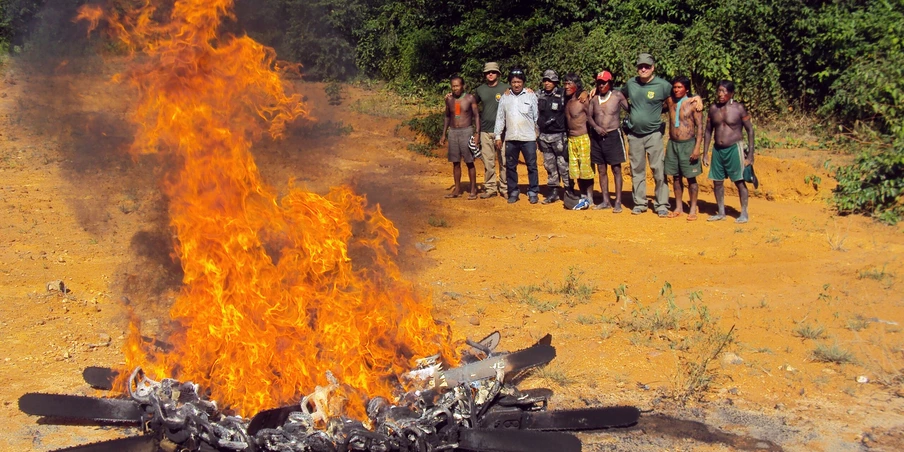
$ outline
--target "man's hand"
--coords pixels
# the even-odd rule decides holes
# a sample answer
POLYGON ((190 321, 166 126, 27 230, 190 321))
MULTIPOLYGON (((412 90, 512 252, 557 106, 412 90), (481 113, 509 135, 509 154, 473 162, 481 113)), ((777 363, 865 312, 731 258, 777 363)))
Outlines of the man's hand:
POLYGON ((699 150, 699 148, 695 148, 689 158, 693 161, 699 159, 701 154, 699 150))
POLYGON ((694 95, 694 96, 688 99, 691 103, 695 105, 695 109, 698 113, 699 112, 703 111, 704 107, 703 101, 702 100, 699 95, 694 95))
POLYGON ((441 146, 445 145, 446 139, 446 137, 445 136, 441 137, 441 138, 439 142, 440 147, 441 146))
POLYGON ((601 136, 606 136, 607 134, 607 132, 601 127, 595 127, 594 130, 601 136))
POLYGON ((702 165, 706 167, 706 166, 710 166, 710 161, 709 161, 707 153, 703 153, 702 158, 702 165))
POLYGON ((496 139, 495 142, 495 146, 496 150, 502 150, 502 144, 503 144, 502 140, 498 139, 496 139))
POLYGON ((582 91, 580 95, 578 97, 579 102, 582 103, 586 103, 591 97, 591 95, 586 91, 582 91))
POLYGON ((452 97, 452 93, 450 92, 445 95, 444 99, 448 100, 449 99, 452 97))

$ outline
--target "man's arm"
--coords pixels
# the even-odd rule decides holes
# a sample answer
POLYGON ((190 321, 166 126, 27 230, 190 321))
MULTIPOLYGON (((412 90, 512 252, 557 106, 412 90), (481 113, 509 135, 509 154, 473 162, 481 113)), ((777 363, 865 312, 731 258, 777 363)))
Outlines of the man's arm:
POLYGON ((598 103, 590 102, 588 104, 589 108, 587 114, 587 121, 594 131, 598 133, 601 136, 605 136, 607 133, 601 126, 596 123, 595 118, 594 109, 599 108, 598 103))
POLYGON ((477 104, 477 100, 476 96, 469 94, 471 101, 471 106, 472 114, 474 122, 474 131, 475 142, 479 144, 480 140, 481 124, 479 112, 477 104))
POLYGON ((700 158, 701 154, 701 149, 703 138, 704 133, 704 129, 703 116, 702 111, 694 109, 693 118, 696 131, 695 132, 695 146, 693 151, 690 157, 691 160, 696 160, 700 158))
POLYGON ((445 144, 446 139, 451 120, 452 111, 449 104, 450 100, 454 103, 453 99, 447 97, 444 101, 445 105, 444 124, 442 133, 441 138, 439 143, 441 146, 445 144))
POLYGON ((530 111, 532 123, 535 125, 535 135, 539 138, 539 128, 538 123, 539 119, 538 98, 537 94, 529 93, 532 97, 531 102, 531 106, 530 111))
POLYGON ((706 121, 704 145, 702 151, 703 165, 708 166, 709 162, 707 158, 713 131, 712 119, 713 117, 713 110, 711 107, 706 121))
POLYGON ((504 95, 499 101, 497 108, 497 112, 496 119, 494 127, 495 143, 497 150, 501 150, 502 146, 502 142, 501 138, 505 127, 505 104, 507 100, 504 95))
POLYGON ((627 99, 627 98, 624 94, 619 91, 620 92, 616 92, 621 95, 620 96, 619 104, 624 111, 628 112, 629 110, 629 105, 627 99))
POLYGON ((742 124, 747 133, 748 141, 748 151, 747 158, 745 162, 745 166, 754 164, 754 132, 750 116, 743 105, 739 105, 742 117, 742 124))

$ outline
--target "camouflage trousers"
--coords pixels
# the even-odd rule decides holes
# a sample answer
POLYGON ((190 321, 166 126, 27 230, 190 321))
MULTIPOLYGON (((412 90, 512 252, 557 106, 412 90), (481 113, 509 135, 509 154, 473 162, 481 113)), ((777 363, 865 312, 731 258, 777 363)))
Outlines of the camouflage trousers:
POLYGON ((540 133, 538 141, 539 147, 543 154, 543 160, 545 169, 548 175, 547 185, 553 187, 557 187, 561 179, 564 188, 570 187, 567 139, 566 133, 544 134, 540 133))

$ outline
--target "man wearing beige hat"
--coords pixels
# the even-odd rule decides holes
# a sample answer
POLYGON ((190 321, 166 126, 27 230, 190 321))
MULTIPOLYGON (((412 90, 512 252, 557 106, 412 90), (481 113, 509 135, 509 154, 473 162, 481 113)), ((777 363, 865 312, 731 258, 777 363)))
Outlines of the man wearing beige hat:
POLYGON ((481 108, 480 121, 480 145, 485 171, 485 192, 479 196, 483 199, 490 198, 499 195, 508 196, 505 175, 505 156, 502 150, 497 149, 494 142, 494 130, 499 102, 502 96, 510 87, 507 83, 501 82, 499 78, 501 73, 499 66, 496 62, 486 62, 483 71, 486 81, 473 92, 478 100, 481 108), (499 172, 496 166, 497 160, 499 164, 499 172))

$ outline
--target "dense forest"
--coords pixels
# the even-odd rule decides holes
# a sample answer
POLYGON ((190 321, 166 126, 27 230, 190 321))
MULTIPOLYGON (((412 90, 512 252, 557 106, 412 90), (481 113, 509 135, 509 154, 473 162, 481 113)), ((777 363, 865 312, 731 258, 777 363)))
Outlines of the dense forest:
MULTIPOLYGON (((904 215, 904 12, 904 0, 857 1, 853 0, 611 0, 607 1, 517 0, 496 3, 470 0, 235 0, 235 17, 227 31, 247 34, 276 49, 281 59, 302 62, 307 79, 345 81, 364 78, 385 80, 398 90, 434 93, 444 89, 451 74, 462 74, 471 85, 480 81, 483 62, 497 60, 505 70, 517 65, 526 69, 530 83, 546 68, 582 74, 589 83, 591 75, 606 67, 622 81, 634 74, 633 61, 639 51, 650 52, 657 58, 657 72, 663 76, 688 75, 697 93, 709 98, 717 81, 726 78, 737 82, 738 96, 760 117, 779 117, 790 109, 817 116, 823 134, 858 138, 855 142, 868 142, 853 165, 835 170, 839 183, 835 198, 838 211, 867 213, 889 223, 904 215)), ((53 34, 60 42, 71 14, 84 0, 0 0, 0 50, 14 54, 27 52, 36 33, 53 34)), ((107 6, 121 8, 136 0, 108 0, 107 6)), ((109 45, 94 44, 106 51, 116 50, 109 45)))

